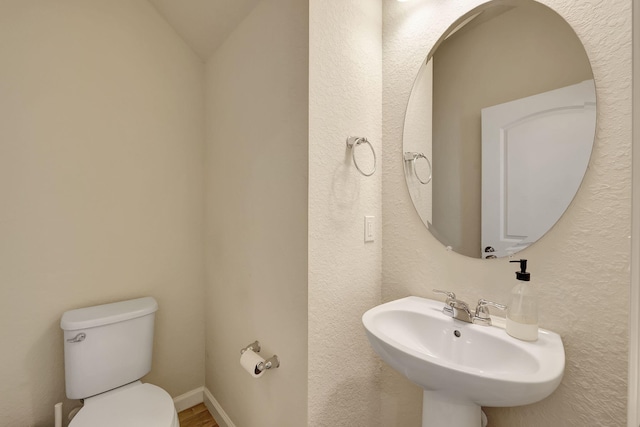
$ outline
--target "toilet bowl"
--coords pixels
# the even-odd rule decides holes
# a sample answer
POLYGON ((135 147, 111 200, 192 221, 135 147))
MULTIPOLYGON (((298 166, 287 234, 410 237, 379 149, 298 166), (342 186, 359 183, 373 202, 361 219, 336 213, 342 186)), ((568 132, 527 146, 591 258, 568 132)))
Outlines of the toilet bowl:
POLYGON ((65 369, 66 396, 71 399, 84 399, 84 405, 70 422, 69 427, 180 427, 172 397, 160 387, 139 380, 151 370, 154 320, 158 305, 154 298, 146 297, 137 299, 67 311, 62 316, 61 327, 64 331, 65 369))

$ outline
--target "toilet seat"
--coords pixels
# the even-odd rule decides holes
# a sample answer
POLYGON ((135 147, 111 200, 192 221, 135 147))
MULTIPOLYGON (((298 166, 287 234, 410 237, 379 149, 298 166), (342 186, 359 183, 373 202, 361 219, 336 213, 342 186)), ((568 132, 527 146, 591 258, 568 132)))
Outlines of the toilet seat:
POLYGON ((179 427, 176 410, 171 396, 161 388, 151 384, 142 383, 138 381, 133 383, 87 399, 83 407, 72 420, 68 427, 179 427))

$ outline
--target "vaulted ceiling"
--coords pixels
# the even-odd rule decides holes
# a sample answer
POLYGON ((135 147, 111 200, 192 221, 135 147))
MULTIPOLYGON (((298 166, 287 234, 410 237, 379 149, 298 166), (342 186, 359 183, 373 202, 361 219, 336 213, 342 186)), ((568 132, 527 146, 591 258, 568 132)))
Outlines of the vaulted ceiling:
POLYGON ((240 22, 245 18, 260 0, 149 0, 177 32, 205 62, 240 22))

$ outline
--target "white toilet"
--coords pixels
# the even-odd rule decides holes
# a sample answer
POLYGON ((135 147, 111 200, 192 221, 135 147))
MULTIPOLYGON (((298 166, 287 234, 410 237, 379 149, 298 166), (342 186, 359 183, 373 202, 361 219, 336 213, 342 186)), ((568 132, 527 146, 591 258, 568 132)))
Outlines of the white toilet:
POLYGON ((64 313, 60 324, 64 332, 65 376, 67 397, 71 399, 84 399, 84 405, 72 420, 68 427, 180 427, 172 397, 161 388, 151 384, 144 384, 139 380, 150 371, 152 358, 154 319, 158 306, 154 298, 146 297, 137 299, 73 310, 64 313))

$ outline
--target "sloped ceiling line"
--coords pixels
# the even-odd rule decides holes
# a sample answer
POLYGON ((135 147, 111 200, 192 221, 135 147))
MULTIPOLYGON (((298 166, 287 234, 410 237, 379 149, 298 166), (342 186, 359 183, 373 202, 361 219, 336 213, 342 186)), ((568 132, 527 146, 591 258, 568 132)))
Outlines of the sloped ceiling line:
POLYGON ((204 62, 206 61, 243 19, 247 16, 260 0, 148 0, 204 62))

